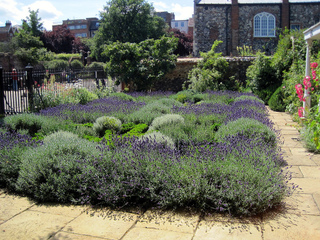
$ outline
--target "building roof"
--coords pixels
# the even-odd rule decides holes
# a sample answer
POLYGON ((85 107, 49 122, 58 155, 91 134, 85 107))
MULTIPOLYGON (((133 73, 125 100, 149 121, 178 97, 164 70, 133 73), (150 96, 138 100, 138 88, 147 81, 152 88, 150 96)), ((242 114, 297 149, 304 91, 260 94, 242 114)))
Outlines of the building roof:
MULTIPOLYGON (((238 0, 238 3, 241 4, 277 4, 281 4, 282 2, 282 0, 238 0)), ((233 2, 230 0, 197 0, 198 4, 230 4, 233 2)), ((320 2, 320 0, 289 0, 290 3, 305 3, 320 2)))

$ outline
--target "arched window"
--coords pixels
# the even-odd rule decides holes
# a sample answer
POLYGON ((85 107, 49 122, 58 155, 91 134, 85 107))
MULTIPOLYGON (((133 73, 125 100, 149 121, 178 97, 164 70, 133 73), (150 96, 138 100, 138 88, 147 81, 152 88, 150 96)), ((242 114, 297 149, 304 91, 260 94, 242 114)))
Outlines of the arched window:
POLYGON ((264 12, 255 15, 254 20, 254 37, 275 37, 275 17, 271 14, 264 12))

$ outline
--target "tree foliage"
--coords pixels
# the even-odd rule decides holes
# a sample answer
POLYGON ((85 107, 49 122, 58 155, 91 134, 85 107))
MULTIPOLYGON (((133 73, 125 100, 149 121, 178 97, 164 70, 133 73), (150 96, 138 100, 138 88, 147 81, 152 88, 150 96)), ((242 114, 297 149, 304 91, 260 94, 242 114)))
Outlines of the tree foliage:
POLYGON ((150 38, 158 39, 165 34, 165 27, 166 25, 163 19, 154 14, 154 8, 144 0, 111 0, 104 8, 104 12, 101 12, 101 21, 99 29, 94 38, 91 45, 91 48, 93 56, 100 60, 101 54, 103 50, 103 45, 108 43, 117 41, 122 42, 138 43, 147 39, 150 38))
POLYGON ((148 39, 139 43, 122 43, 118 41, 106 46, 103 55, 108 58, 107 64, 105 70, 109 76, 117 78, 118 81, 129 85, 132 90, 140 91, 149 90, 154 82, 160 78, 171 69, 175 67, 176 57, 173 53, 177 45, 178 39, 173 37, 163 37, 157 40, 153 39, 148 39))
POLYGON ((180 31, 179 29, 171 29, 170 28, 169 33, 172 33, 175 37, 179 39, 179 40, 177 48, 174 52, 174 54, 176 54, 180 56, 186 56, 190 55, 193 51, 193 39, 192 35, 188 33, 188 34, 185 33, 180 31))
POLYGON ((23 20, 22 27, 19 32, 15 34, 11 41, 11 47, 14 55, 19 58, 21 62, 25 65, 29 63, 36 64, 40 60, 42 60, 45 55, 46 51, 43 47, 43 43, 40 39, 42 32, 42 23, 40 22, 41 18, 38 18, 38 10, 34 11, 29 9, 30 14, 27 20, 23 20))
POLYGON ((225 59, 221 57, 222 53, 216 53, 215 50, 218 45, 222 41, 215 41, 210 51, 206 53, 200 53, 203 59, 198 63, 196 67, 189 72, 189 88, 199 92, 202 92, 206 90, 223 90, 227 89, 234 90, 234 83, 230 83, 228 80, 228 68, 229 64, 225 59))
POLYGON ((42 41, 44 42, 44 46, 49 50, 56 53, 71 53, 72 51, 72 44, 75 39, 74 35, 71 32, 67 27, 66 25, 62 25, 55 28, 51 31, 45 31, 42 37, 42 41))

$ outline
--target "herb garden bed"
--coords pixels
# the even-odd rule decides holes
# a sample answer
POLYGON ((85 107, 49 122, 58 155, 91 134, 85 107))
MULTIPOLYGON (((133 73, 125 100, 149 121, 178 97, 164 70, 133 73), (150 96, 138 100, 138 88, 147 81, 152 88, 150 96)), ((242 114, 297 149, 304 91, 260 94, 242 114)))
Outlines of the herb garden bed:
POLYGON ((186 207, 204 211, 228 212, 233 215, 255 215, 279 205, 285 196, 291 193, 294 188, 286 185, 287 176, 280 168, 286 164, 282 158, 277 144, 278 138, 272 123, 268 118, 264 104, 254 95, 234 92, 214 92, 198 93, 184 91, 177 93, 153 93, 111 94, 108 98, 94 100, 84 105, 78 104, 66 104, 42 110, 36 114, 25 114, 6 117, 0 135, 0 182, 2 186, 12 191, 27 195, 41 202, 52 201, 67 203, 99 205, 117 207, 131 206, 164 208, 175 208, 186 207))

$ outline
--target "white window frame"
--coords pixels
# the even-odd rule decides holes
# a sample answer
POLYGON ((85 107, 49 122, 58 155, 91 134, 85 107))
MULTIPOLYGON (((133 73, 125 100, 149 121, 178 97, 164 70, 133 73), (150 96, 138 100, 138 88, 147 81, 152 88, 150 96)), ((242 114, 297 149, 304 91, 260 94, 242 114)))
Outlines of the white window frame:
POLYGON ((262 12, 254 16, 253 24, 254 28, 254 37, 275 37, 276 24, 276 20, 274 15, 271 14, 266 12, 262 12))

